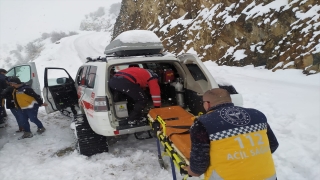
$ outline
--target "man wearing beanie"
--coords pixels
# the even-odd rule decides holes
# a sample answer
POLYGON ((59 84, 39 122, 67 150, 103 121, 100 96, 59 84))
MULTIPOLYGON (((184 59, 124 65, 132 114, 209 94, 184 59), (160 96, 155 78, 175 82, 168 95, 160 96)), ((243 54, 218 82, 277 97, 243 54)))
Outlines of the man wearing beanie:
MULTIPOLYGON (((5 76, 7 72, 5 69, 0 69, 0 93, 5 89, 7 88, 7 84, 5 78, 7 77, 5 76)), ((6 127, 5 126, 4 118, 6 113, 5 112, 3 99, 0 95, 0 128, 6 127)))
POLYGON ((29 138, 33 137, 33 134, 31 133, 30 126, 28 119, 32 122, 36 124, 38 128, 37 133, 41 134, 46 130, 41 122, 37 117, 38 113, 39 106, 46 106, 47 104, 43 102, 41 97, 37 93, 36 94, 32 88, 25 84, 21 83, 20 79, 16 77, 12 77, 14 78, 11 78, 9 83, 13 88, 14 86, 13 97, 16 108, 18 108, 19 109, 20 119, 23 125, 24 130, 24 134, 19 139, 29 138))

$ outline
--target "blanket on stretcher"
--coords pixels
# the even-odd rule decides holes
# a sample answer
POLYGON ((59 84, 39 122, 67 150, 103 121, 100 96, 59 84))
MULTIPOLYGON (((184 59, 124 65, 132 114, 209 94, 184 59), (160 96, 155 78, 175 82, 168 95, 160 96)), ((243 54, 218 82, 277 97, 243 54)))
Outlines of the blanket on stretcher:
POLYGON ((191 144, 190 135, 188 131, 191 126, 193 123, 195 116, 183 109, 182 107, 178 106, 171 106, 169 107, 157 108, 149 110, 149 116, 154 120, 156 120, 157 116, 159 116, 163 119, 166 124, 166 127, 165 136, 172 142, 173 146, 178 153, 178 154, 183 157, 188 163, 190 158, 191 144))

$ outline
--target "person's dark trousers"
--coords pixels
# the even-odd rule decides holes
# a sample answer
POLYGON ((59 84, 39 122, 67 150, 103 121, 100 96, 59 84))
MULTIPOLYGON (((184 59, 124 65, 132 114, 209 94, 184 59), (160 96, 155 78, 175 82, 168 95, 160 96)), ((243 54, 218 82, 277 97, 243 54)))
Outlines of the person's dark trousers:
POLYGON ((7 115, 5 107, 3 106, 4 117, 7 117, 7 115))
POLYGON ((6 109, 4 104, 4 100, 1 101, 3 102, 2 105, 3 117, 7 117, 6 109))
POLYGON ((7 115, 5 105, 5 99, 2 99, 1 102, 2 109, 3 113, 3 117, 7 117, 7 115))
POLYGON ((38 128, 38 129, 43 128, 43 124, 41 122, 38 118, 38 116, 37 118, 39 106, 38 104, 34 104, 34 107, 32 108, 18 110, 18 114, 19 114, 21 119, 20 119, 23 125, 24 131, 27 132, 31 132, 30 129, 30 125, 28 119, 30 119, 30 121, 36 124, 38 128))
POLYGON ((132 121, 141 119, 141 116, 145 106, 146 106, 147 102, 147 96, 141 87, 137 84, 135 84, 125 78, 121 76, 116 77, 115 75, 114 77, 110 79, 108 83, 109 87, 115 91, 118 91, 132 98, 134 101, 135 102, 133 111, 129 114, 128 121, 132 121))
POLYGON ((11 109, 10 109, 12 113, 16 119, 16 120, 20 129, 21 128, 23 127, 23 123, 21 121, 18 110, 19 109, 13 108, 11 109))
POLYGON ((3 100, 1 97, 0 102, 0 124, 3 123, 4 123, 5 111, 5 109, 2 102, 3 102, 3 100))

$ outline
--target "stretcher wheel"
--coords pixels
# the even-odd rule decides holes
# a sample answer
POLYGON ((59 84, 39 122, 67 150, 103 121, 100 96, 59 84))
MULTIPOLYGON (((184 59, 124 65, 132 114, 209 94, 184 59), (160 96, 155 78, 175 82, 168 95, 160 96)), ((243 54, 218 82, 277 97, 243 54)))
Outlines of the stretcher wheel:
POLYGON ((166 169, 165 164, 163 160, 164 159, 158 159, 159 164, 161 168, 166 169))
POLYGON ((154 137, 157 137, 157 133, 160 129, 160 123, 157 121, 156 121, 152 123, 152 132, 154 137))

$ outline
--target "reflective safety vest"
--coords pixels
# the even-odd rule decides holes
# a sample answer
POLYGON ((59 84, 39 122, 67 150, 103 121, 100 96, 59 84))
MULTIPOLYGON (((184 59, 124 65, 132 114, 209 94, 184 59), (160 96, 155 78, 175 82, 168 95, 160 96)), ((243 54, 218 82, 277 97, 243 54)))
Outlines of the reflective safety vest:
POLYGON ((24 89, 25 89, 23 86, 20 90, 14 89, 13 94, 15 101, 15 106, 18 108, 24 109, 33 108, 34 106, 34 104, 38 104, 38 103, 35 98, 31 96, 26 94, 25 92, 24 94, 24 89))
POLYGON ((227 106, 205 115, 199 117, 199 121, 204 125, 209 136, 210 142, 210 164, 205 174, 205 180, 276 180, 276 173, 267 135, 267 120, 263 113, 254 109, 248 109, 231 105, 233 106, 227 106))

